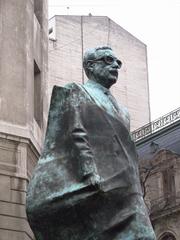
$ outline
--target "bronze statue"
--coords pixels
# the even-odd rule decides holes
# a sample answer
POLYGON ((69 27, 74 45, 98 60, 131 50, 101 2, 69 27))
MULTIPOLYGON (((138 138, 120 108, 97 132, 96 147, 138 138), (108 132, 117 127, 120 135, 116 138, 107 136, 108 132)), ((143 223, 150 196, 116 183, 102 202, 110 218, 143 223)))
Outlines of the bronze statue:
POLYGON ((131 138, 129 128, 130 124, 128 111, 125 107, 119 106, 109 90, 112 85, 115 84, 118 78, 118 70, 121 66, 121 61, 116 58, 110 47, 101 47, 89 50, 85 54, 83 64, 84 69, 89 80, 83 85, 74 83, 66 85, 64 88, 60 87, 54 87, 52 96, 44 148, 42 155, 36 167, 28 189, 27 202, 27 211, 28 219, 37 240, 156 240, 155 236, 151 225, 143 199, 139 180, 138 163, 135 145, 131 138))

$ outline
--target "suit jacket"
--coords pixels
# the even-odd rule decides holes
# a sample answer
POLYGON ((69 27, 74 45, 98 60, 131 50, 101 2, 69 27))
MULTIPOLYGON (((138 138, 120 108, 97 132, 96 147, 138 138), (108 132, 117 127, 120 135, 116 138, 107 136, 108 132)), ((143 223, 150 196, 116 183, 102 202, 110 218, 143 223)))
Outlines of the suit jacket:
POLYGON ((48 124, 43 153, 36 167, 28 188, 27 201, 27 214, 29 222, 37 240, 82 240, 87 239, 92 240, 133 239, 131 240, 142 239, 156 240, 146 210, 141 193, 138 170, 137 157, 135 147, 130 135, 128 121, 129 117, 127 111, 123 108, 118 109, 117 103, 106 95, 107 90, 90 81, 84 85, 70 84, 64 88, 58 87, 54 88, 51 101, 48 124), (93 174, 100 175, 100 189, 95 188, 87 179, 93 174))
MULTIPOLYGON (((29 211, 43 206, 56 199, 64 199, 78 193, 79 199, 83 196, 79 192, 91 194, 95 190, 87 180, 86 182, 87 177, 94 174, 100 175, 101 187, 104 192, 117 188, 121 189, 122 194, 141 193, 138 169, 137 156, 134 143, 131 138, 129 130, 129 116, 127 111, 123 108, 117 109, 109 99, 105 92, 109 91, 93 81, 89 81, 84 85, 72 84, 68 85, 64 88, 55 86, 52 95, 44 149, 33 174, 29 187, 27 200, 29 211)), ((61 201, 62 207, 68 202, 61 201)))

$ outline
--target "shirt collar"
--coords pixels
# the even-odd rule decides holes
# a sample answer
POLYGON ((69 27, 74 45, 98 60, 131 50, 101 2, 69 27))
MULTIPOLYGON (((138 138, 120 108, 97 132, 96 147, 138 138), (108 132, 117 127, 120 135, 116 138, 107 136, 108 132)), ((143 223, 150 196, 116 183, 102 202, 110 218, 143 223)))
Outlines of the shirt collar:
POLYGON ((107 94, 105 95, 111 94, 109 89, 106 88, 100 84, 92 80, 88 80, 85 84, 88 88, 89 87, 93 88, 97 90, 97 89, 101 91, 105 94, 107 94))

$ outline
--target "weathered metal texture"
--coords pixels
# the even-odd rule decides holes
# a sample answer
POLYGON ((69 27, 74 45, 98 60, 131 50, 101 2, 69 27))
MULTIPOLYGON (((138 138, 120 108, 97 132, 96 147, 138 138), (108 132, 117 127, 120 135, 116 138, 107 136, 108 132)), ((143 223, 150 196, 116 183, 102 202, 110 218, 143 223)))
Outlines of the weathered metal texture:
POLYGON ((72 84, 65 88, 55 87, 53 91, 46 136, 44 150, 36 168, 29 186, 27 198, 27 213, 29 222, 37 240, 121 240, 154 240, 155 238, 143 200, 140 186, 136 151, 124 118, 120 118, 118 114, 108 112, 103 105, 97 103, 96 99, 88 92, 88 88, 76 84, 72 84))
POLYGON ((108 89, 118 80, 118 70, 121 66, 121 61, 117 59, 110 48, 106 47, 91 49, 86 52, 84 57, 83 66, 89 79, 85 85, 70 84, 63 88, 55 87, 53 92, 44 149, 29 186, 27 198, 27 213, 30 224, 38 240, 125 240, 154 240, 155 238, 142 196, 139 178, 137 155, 134 142, 132 141, 129 130, 129 115, 127 110, 123 106, 119 107, 116 101, 108 89))

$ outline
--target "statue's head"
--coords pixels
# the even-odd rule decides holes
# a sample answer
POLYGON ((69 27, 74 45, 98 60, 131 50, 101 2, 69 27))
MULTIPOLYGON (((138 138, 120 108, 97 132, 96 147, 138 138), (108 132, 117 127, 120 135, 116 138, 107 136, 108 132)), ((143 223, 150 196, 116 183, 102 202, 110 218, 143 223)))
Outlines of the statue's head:
POLYGON ((118 59, 115 56, 111 48, 106 46, 102 46, 104 47, 100 47, 92 49, 87 50, 85 53, 83 61, 83 66, 87 76, 89 79, 97 82, 104 86, 104 87, 109 88, 114 84, 115 84, 118 78, 118 69, 120 69, 122 62, 118 59))

